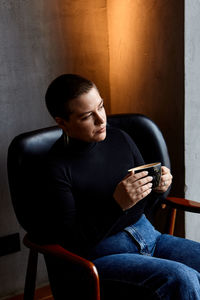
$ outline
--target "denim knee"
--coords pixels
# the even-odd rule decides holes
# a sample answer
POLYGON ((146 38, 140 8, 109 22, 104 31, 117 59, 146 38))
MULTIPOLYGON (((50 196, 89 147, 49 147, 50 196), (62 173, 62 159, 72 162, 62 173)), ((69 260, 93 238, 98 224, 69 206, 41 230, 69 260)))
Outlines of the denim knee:
POLYGON ((162 299, 170 300, 174 299, 189 300, 200 300, 200 274, 196 271, 193 269, 188 267, 183 264, 179 263, 175 264, 177 265, 172 266, 167 270, 163 274, 162 280, 165 281, 156 291, 156 294, 162 299))

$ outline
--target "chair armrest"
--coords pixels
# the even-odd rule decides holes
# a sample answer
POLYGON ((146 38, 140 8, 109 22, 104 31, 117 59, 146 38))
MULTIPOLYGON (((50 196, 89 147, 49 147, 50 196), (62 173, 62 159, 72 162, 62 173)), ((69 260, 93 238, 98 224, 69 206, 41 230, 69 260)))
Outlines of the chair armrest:
POLYGON ((166 204, 173 207, 174 208, 176 208, 191 212, 200 213, 200 203, 198 202, 189 200, 184 198, 174 197, 167 197, 165 200, 166 204))
POLYGON ((24 245, 25 245, 29 248, 35 250, 40 253, 45 254, 52 255, 64 260, 73 262, 74 263, 80 264, 84 267, 91 269, 91 270, 96 269, 95 265, 90 261, 75 254, 67 250, 58 244, 47 244, 43 245, 37 244, 33 242, 29 239, 28 235, 26 234, 23 241, 24 245))
POLYGON ((90 272, 93 278, 98 284, 99 286, 99 277, 98 272, 95 265, 90 261, 82 257, 67 250, 58 244, 52 244, 40 245, 33 242, 28 238, 28 234, 26 234, 23 240, 24 245, 31 249, 43 254, 52 255, 69 262, 77 264, 85 268, 89 272, 90 272))
POLYGON ((33 242, 29 239, 28 234, 26 234, 23 240, 24 245, 29 248, 31 252, 29 253, 34 252, 31 254, 38 253, 39 253, 47 255, 51 255, 74 264, 76 264, 82 267, 90 274, 90 278, 93 282, 92 286, 91 291, 90 291, 93 296, 92 299, 96 300, 100 300, 100 284, 98 272, 95 265, 90 261, 78 255, 67 250, 58 244, 52 244, 40 245, 33 242))

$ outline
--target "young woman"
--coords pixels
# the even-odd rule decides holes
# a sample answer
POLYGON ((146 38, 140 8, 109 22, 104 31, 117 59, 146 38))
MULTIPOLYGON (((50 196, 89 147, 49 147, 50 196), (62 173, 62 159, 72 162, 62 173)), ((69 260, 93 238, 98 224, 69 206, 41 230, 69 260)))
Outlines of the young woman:
MULTIPOLYGON (((66 74, 58 77, 49 86, 46 95, 46 105, 51 115, 63 131, 63 135, 51 149, 46 165, 46 178, 47 186, 49 219, 54 218, 53 227, 51 224, 50 236, 63 246, 93 261, 98 270, 102 289, 105 285, 111 287, 113 283, 119 283, 124 299, 135 299, 136 288, 142 288, 142 292, 147 295, 145 299, 180 299, 184 300, 193 299, 200 299, 200 261, 199 257, 200 249, 199 243, 163 234, 157 231, 145 217, 145 207, 152 198, 157 198, 158 194, 166 192, 172 183, 172 176, 168 167, 162 166, 162 174, 160 184, 156 189, 152 190, 152 177, 146 172, 141 172, 137 174, 133 172, 128 173, 129 169, 145 163, 135 143, 125 132, 108 126, 103 101, 94 83, 80 76, 71 74, 66 74)), ((48 270, 51 274, 51 266, 48 270)))

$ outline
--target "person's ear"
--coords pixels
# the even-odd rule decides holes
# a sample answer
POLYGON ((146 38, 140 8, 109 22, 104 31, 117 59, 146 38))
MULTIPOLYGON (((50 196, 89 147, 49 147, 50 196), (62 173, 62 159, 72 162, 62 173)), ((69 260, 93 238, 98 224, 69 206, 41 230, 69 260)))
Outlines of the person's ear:
POLYGON ((64 119, 60 117, 55 117, 55 120, 59 127, 63 129, 65 132, 67 128, 67 121, 64 119))

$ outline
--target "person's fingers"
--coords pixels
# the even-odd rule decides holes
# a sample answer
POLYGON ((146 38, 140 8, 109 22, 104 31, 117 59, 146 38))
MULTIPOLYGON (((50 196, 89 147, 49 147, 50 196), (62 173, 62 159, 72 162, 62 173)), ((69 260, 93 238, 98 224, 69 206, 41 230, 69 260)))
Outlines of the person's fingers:
POLYGON ((125 179, 129 179, 130 182, 139 179, 148 175, 148 172, 147 171, 143 171, 138 173, 134 173, 133 169, 132 171, 131 171, 124 177, 124 181, 125 179))
POLYGON ((131 198, 132 198, 133 203, 135 204, 150 194, 152 190, 152 186, 151 184, 151 188, 149 184, 149 186, 147 188, 142 191, 141 189, 139 192, 138 194, 138 192, 134 192, 131 198))
POLYGON ((169 173, 167 174, 171 174, 171 172, 169 168, 165 166, 162 166, 161 168, 161 172, 163 175, 169 173))
POLYGON ((134 173, 130 175, 130 176, 125 179, 128 184, 136 184, 136 186, 141 185, 143 185, 147 183, 148 182, 152 181, 153 177, 152 176, 148 176, 147 177, 148 173, 147 171, 142 171, 144 172, 140 172, 136 174, 134 174, 134 173))
POLYGON ((139 195, 142 194, 148 190, 152 188, 152 183, 150 183, 152 182, 148 183, 139 187, 136 189, 136 193, 139 195))
POLYGON ((167 175, 162 175, 161 177, 160 184, 158 185, 163 186, 170 185, 172 181, 173 176, 170 174, 165 174, 167 175))

